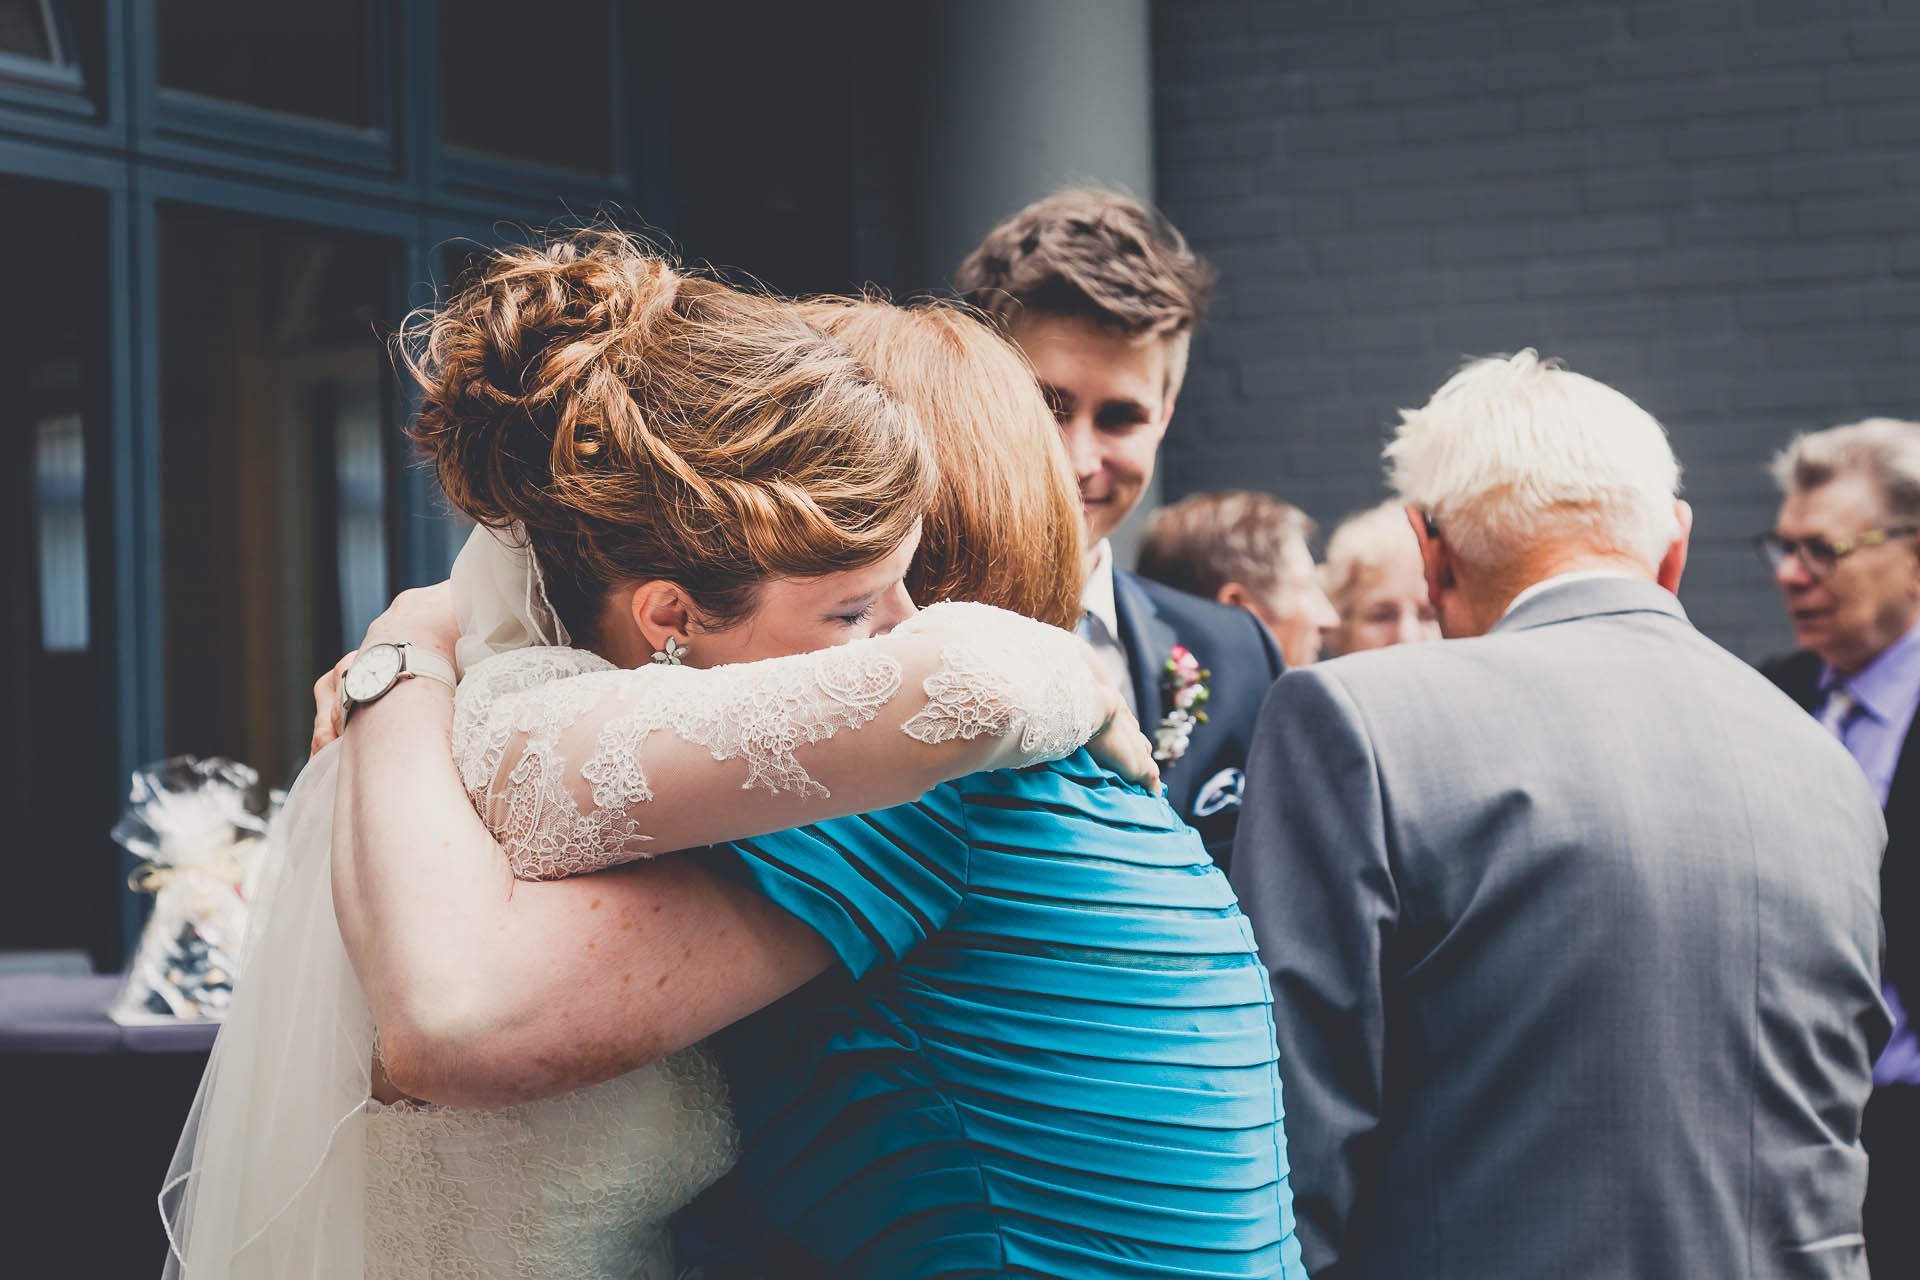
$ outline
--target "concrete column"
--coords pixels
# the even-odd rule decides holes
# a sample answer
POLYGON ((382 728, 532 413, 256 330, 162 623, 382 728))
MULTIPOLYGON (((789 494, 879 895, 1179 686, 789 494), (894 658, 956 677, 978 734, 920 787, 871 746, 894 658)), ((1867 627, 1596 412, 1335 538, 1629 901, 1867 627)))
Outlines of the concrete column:
MULTIPOLYGON (((930 22, 921 181, 922 279, 949 282, 954 268, 1000 218, 1064 185, 1086 182, 1123 189, 1149 202, 1153 199, 1152 97, 1149 0, 938 0, 930 22)), ((1139 514, 1115 538, 1119 564, 1132 564, 1139 514)), ((1141 514, 1158 503, 1158 478, 1141 502, 1141 514)))

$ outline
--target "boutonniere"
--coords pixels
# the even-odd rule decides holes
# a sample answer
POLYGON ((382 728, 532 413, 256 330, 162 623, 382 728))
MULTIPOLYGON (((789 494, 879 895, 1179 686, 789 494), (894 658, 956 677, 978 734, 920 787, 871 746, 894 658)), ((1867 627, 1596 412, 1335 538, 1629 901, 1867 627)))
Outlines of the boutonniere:
POLYGON ((1195 726, 1208 720, 1203 708, 1209 696, 1207 684, 1211 674, 1185 646, 1175 644, 1162 667, 1162 694, 1170 709, 1159 723, 1154 734, 1154 760, 1170 765, 1179 760, 1186 752, 1195 726))

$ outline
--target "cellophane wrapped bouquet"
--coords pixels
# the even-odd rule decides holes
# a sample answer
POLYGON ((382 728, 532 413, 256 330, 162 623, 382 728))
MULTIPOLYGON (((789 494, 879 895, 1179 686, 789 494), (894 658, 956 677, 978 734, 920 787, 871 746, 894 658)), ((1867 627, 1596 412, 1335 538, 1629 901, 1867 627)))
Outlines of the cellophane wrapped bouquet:
POLYGON ((133 889, 155 894, 154 907, 109 1015, 118 1023, 133 1024, 221 1018, 231 997, 247 923, 248 900, 265 850, 268 826, 280 796, 263 797, 255 769, 228 759, 180 756, 143 767, 133 775, 127 811, 113 829, 113 838, 140 861, 128 880, 133 889))

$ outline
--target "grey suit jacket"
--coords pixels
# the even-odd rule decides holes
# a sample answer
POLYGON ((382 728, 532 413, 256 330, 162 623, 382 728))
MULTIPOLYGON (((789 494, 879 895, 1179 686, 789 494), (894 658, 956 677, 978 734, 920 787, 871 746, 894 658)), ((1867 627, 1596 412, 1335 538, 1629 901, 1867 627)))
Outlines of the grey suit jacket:
POLYGON ((1857 1131, 1888 1017, 1879 997, 1878 867, 1885 833, 1876 802, 1848 754, 1764 678, 1693 630, 1673 596, 1648 582, 1591 578, 1555 586, 1520 605, 1487 637, 1358 654, 1284 675, 1267 699, 1255 737, 1231 874, 1272 976, 1299 1236, 1317 1280, 1393 1277, 1411 1280, 1720 1280, 1727 1277, 1866 1277, 1860 1211, 1867 1170, 1857 1131))

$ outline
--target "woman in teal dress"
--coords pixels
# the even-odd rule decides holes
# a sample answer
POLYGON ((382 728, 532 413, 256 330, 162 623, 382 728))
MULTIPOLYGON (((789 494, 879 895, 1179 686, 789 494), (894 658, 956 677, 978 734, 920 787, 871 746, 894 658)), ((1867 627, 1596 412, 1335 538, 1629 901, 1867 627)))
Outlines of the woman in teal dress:
POLYGON ((823 1262, 823 1275, 879 1278, 976 1275, 1248 1277, 1302 1274, 1294 1241, 1269 990, 1245 919, 1199 839, 1162 800, 1119 781, 1082 752, 1061 762, 947 782, 915 804, 731 844, 728 869, 830 941, 840 969, 722 1035, 719 1044, 743 1138, 741 1186, 754 1213, 823 1262))
MULTIPOLYGON (((742 1237, 769 1226, 791 1251, 766 1266, 768 1274, 910 1279, 977 1275, 1303 1277, 1293 1223, 1270 992, 1245 918, 1198 838, 1149 787, 1127 782, 1069 743, 1036 743, 1009 706, 1059 696, 1058 673, 1023 686, 1019 654, 953 645, 924 685, 927 705, 902 727, 921 743, 988 732, 1019 740, 1019 759, 1065 758, 940 782, 914 802, 857 814, 875 787, 833 770, 858 749, 870 774, 877 725, 789 747, 801 794, 700 809, 661 781, 624 790, 653 842, 568 848, 567 874, 728 837, 723 848, 514 888, 509 904, 447 894, 453 857, 482 842, 527 874, 511 823, 494 834, 422 792, 423 756, 445 750, 448 708, 419 699, 356 723, 340 768, 357 793, 351 837, 335 844, 342 917, 374 918, 405 901, 418 946, 362 946, 354 956, 387 1042, 394 1083, 413 1096, 451 1105, 494 1105, 592 1084, 718 1033, 744 1149, 737 1179, 755 1221, 722 1224, 742 1237), (813 825, 744 838, 785 813, 813 825), (431 1003, 459 989, 460 1017, 443 1018, 431 1003)), ((1077 611, 1078 510, 1050 416, 1019 356, 970 317, 945 309, 834 302, 806 308, 810 321, 843 341, 921 416, 945 473, 908 584, 917 600, 986 600, 1059 624, 1077 611)), ((540 758, 599 806, 616 781, 564 751, 540 758)), ((398 607, 375 628, 433 644, 432 618, 398 607)), ((531 759, 506 732, 501 786, 519 785, 531 759)), ((593 700, 568 694, 571 717, 593 700)))

